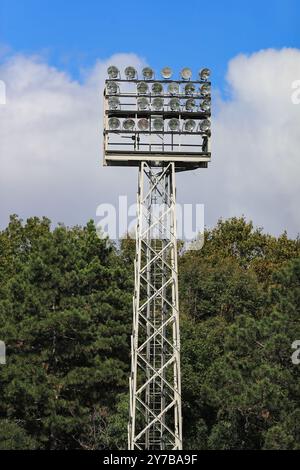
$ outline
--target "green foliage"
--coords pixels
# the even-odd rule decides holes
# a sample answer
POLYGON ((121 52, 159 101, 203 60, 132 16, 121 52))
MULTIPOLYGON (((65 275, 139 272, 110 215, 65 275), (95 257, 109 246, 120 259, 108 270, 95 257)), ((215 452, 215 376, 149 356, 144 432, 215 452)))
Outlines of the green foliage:
MULTIPOLYGON (((7 364, 0 366, 0 449, 118 449, 127 447, 129 351, 132 315, 134 241, 125 237, 118 249, 107 240, 99 240, 92 221, 84 227, 68 228, 62 225, 52 229, 49 219, 30 218, 25 224, 16 216, 12 216, 8 227, 0 233, 0 339, 5 341, 7 348, 7 364)), ((292 342, 300 338, 300 240, 290 240, 285 233, 277 238, 267 235, 242 218, 219 221, 216 227, 205 234, 205 244, 202 250, 182 254, 179 259, 182 351, 182 388, 185 449, 300 449, 300 389, 299 366, 291 364, 292 342)))
POLYGON ((219 223, 215 229, 206 234, 206 244, 201 252, 185 254, 181 261, 181 301, 185 314, 182 320, 182 356, 185 447, 197 449, 298 449, 300 444, 297 420, 299 401, 299 369, 291 362, 292 342, 300 337, 300 273, 299 242, 288 240, 285 234, 277 239, 264 235, 241 218, 219 223))
POLYGON ((24 429, 14 422, 6 419, 0 419, 0 450, 32 450, 36 449, 36 442, 28 435, 24 429))
POLYGON ((7 346, 7 365, 0 369, 1 396, 0 416, 16 419, 37 443, 38 448, 60 449, 80 447, 83 426, 89 422, 91 411, 96 406, 113 411, 116 401, 116 395, 127 386, 128 367, 129 361, 128 348, 131 319, 131 294, 128 290, 128 271, 107 241, 98 239, 93 222, 82 228, 76 227, 71 229, 61 226, 51 231, 49 220, 29 219, 25 225, 14 216, 8 227, 1 235, 2 244, 10 248, 1 252, 1 258, 6 260, 7 271, 1 282, 0 321, 0 334, 7 346))

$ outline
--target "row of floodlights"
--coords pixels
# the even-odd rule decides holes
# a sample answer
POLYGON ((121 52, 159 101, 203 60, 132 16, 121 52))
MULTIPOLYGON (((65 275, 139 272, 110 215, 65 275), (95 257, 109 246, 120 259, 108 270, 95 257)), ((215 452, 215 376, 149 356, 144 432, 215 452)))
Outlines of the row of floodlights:
MULTIPOLYGON (((211 126, 210 120, 206 119, 198 122, 192 119, 188 119, 183 122, 182 127, 180 124, 180 120, 176 118, 173 118, 168 121, 168 127, 170 131, 174 132, 178 132, 181 130, 187 132, 192 132, 199 131, 204 133, 209 131, 211 126)), ((135 127, 136 127, 135 120, 130 118, 124 119, 122 125, 120 119, 113 117, 108 120, 109 129, 113 130, 117 130, 122 129, 126 131, 134 131, 135 127)), ((160 132, 164 132, 164 122, 165 122, 162 118, 158 117, 151 120, 151 128, 155 131, 160 132)), ((141 131, 148 131, 150 128, 150 122, 148 118, 142 118, 137 121, 137 129, 141 131)))
MULTIPOLYGON (((196 93, 202 96, 208 96, 211 91, 211 87, 209 83, 205 83, 201 84, 198 91, 194 83, 187 83, 184 87, 184 94, 188 95, 192 95, 196 93)), ((137 82, 137 94, 143 95, 144 94, 149 94, 150 89, 147 83, 143 81, 137 82)), ((159 95, 164 94, 164 89, 163 85, 159 82, 154 82, 151 87, 151 93, 154 95, 159 95)), ((180 87, 178 83, 174 82, 170 82, 167 87, 167 92, 172 95, 178 95, 180 92, 180 87)), ((113 81, 107 83, 107 90, 108 94, 112 94, 116 95, 120 93, 119 87, 117 83, 113 81)))
MULTIPOLYGON (((137 79, 137 71, 133 66, 129 66, 125 68, 124 74, 127 80, 133 80, 137 79)), ((107 71, 109 79, 117 79, 121 77, 119 69, 115 66, 112 65, 108 67, 107 71)), ((155 75, 153 69, 149 67, 144 67, 142 70, 142 75, 145 80, 153 80, 155 75)), ((190 68, 186 67, 180 71, 181 79, 186 80, 190 80, 192 76, 192 72, 190 68)), ((163 79, 169 79, 172 77, 173 73, 172 69, 169 67, 164 67, 161 71, 161 75, 163 79)), ((203 68, 205 69, 200 70, 198 74, 200 80, 206 81, 210 76, 210 70, 207 68, 203 68)))
MULTIPOLYGON (((165 105, 167 105, 170 111, 181 112, 179 111, 184 110, 192 112, 198 110, 204 112, 210 112, 211 106, 211 102, 210 98, 205 98, 199 101, 192 98, 186 99, 183 104, 179 98, 171 98, 166 104, 163 98, 157 97, 151 100, 151 102, 145 97, 139 97, 137 100, 137 108, 142 111, 149 110, 150 108, 154 111, 162 111, 165 105)), ((119 98, 115 96, 108 98, 108 105, 110 110, 116 110, 120 109, 121 105, 119 98)))

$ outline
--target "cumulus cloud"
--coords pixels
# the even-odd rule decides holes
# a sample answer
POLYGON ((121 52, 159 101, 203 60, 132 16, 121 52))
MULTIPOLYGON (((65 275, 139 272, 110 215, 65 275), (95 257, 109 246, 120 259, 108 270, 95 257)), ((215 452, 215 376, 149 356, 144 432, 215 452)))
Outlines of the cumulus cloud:
MULTIPOLYGON (((15 212, 25 218, 31 215, 48 215, 54 222, 63 221, 68 224, 84 223, 87 219, 95 217, 96 205, 105 202, 116 203, 119 194, 128 194, 131 201, 135 200, 137 172, 133 169, 103 168, 101 151, 102 104, 101 93, 108 63, 114 63, 121 68, 130 63, 140 69, 145 62, 135 55, 119 54, 106 61, 98 61, 80 83, 36 57, 13 56, 0 67, 0 78, 7 84, 7 104, 0 107, 0 224, 4 227, 10 213, 15 212)), ((213 122, 213 157, 209 169, 177 175, 179 202, 205 202, 206 225, 213 225, 218 218, 243 214, 272 233, 280 233, 286 228, 290 235, 296 235, 300 230, 298 203, 300 167, 299 155, 300 141, 299 125, 300 119, 300 106, 292 103, 292 83, 300 77, 300 49, 264 50, 249 56, 239 55, 229 63, 227 78, 229 96, 225 100, 215 91, 215 110, 213 122)))
POLYGON ((10 213, 16 213, 25 218, 34 215, 45 215, 55 222, 61 221, 70 224, 84 223, 90 218, 94 218, 97 205, 104 202, 116 202, 118 194, 130 193, 133 200, 137 184, 136 179, 136 171, 102 167, 102 92, 108 64, 112 62, 122 68, 129 63, 140 69, 144 62, 133 54, 119 54, 111 57, 109 61, 97 62, 91 70, 85 72, 83 81, 80 83, 71 79, 68 75, 48 65, 38 57, 14 56, 0 67, 0 77, 6 83, 7 93, 7 104, 0 107, 0 222, 3 227, 7 222, 10 213))
MULTIPOLYGON (((239 55, 229 63, 227 78, 229 98, 225 100, 218 99, 213 125, 213 159, 208 172, 199 172, 199 176, 188 187, 189 193, 194 193, 197 186, 206 207, 206 219, 210 222, 221 216, 225 217, 243 214, 270 232, 277 234, 286 229, 292 237, 300 233, 300 215, 298 206, 300 195, 300 134, 299 130, 300 118, 300 106, 292 103, 292 83, 300 77, 300 50, 292 49, 278 50, 263 50, 249 56, 239 55)), ((183 187, 187 187, 187 176, 185 174, 183 187)))

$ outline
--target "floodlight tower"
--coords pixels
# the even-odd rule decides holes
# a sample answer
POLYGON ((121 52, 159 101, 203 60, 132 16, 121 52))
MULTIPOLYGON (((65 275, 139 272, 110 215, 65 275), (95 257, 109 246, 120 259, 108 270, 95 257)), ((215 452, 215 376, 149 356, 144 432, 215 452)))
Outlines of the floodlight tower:
POLYGON ((132 450, 182 450, 182 428, 179 315, 176 222, 176 197, 175 172, 207 167, 210 157, 210 137, 211 85, 209 81, 210 69, 202 69, 196 80, 192 80, 192 71, 188 68, 183 68, 179 79, 172 79, 172 70, 167 66, 161 72, 162 78, 156 80, 154 72, 150 67, 144 67, 140 80, 135 69, 130 66, 126 68, 122 77, 117 67, 110 65, 104 91, 104 165, 121 166, 135 166, 139 168, 137 203, 137 216, 135 270, 135 284, 133 302, 133 327, 131 341, 131 373, 129 381, 130 395, 130 412, 128 430, 128 447, 132 450))

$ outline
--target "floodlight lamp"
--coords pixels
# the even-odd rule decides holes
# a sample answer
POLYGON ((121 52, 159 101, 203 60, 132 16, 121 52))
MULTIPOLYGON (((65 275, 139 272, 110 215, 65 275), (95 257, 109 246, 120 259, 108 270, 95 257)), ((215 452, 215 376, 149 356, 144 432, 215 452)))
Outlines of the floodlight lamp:
POLYGON ((200 79, 205 81, 209 78, 211 73, 210 70, 211 69, 205 68, 203 69, 199 72, 199 75, 200 79))
POLYGON ((137 85, 137 93, 140 94, 144 94, 148 93, 148 85, 144 82, 139 82, 137 85))
POLYGON ((201 85, 200 90, 201 95, 206 97, 210 95, 211 89, 211 87, 209 83, 205 83, 201 85))
POLYGON ((189 83, 187 84, 186 84, 184 88, 186 96, 187 95, 193 95, 191 94, 195 93, 196 89, 194 84, 193 83, 189 83))
POLYGON ((120 121, 119 119, 115 117, 111 117, 108 122, 109 126, 109 127, 111 130, 115 130, 119 129, 120 125, 120 121))
POLYGON ((179 111, 180 109, 180 100, 177 98, 171 98, 169 102, 169 106, 172 112, 173 111, 179 111))
POLYGON ((195 100, 191 98, 190 98, 186 100, 185 107, 187 111, 193 111, 196 105, 195 104, 195 100))
POLYGON ((161 72, 162 77, 165 79, 170 79, 172 75, 172 73, 173 73, 171 68, 169 67, 164 67, 161 72))
POLYGON ((162 110, 163 108, 164 103, 163 99, 158 97, 159 98, 154 98, 152 102, 152 106, 153 110, 158 111, 162 110))
POLYGON ((129 66, 125 68, 125 75, 128 80, 134 80, 136 78, 137 74, 136 69, 134 67, 130 66, 129 66))
POLYGON ((163 87, 161 83, 155 82, 157 83, 153 83, 152 88, 152 93, 156 95, 159 95, 163 93, 163 87))
POLYGON ((144 118, 138 120, 138 128, 142 131, 147 131, 149 128, 149 123, 148 119, 144 118))
POLYGON ((119 90, 119 88, 116 82, 107 82, 106 88, 107 87, 108 94, 117 94, 119 90))
POLYGON ((117 79, 119 76, 119 69, 115 66, 109 66, 107 70, 107 72, 109 79, 117 79))
POLYGON ((171 118, 173 119, 170 119, 169 124, 169 129, 172 131, 178 131, 179 129, 179 119, 175 118, 171 118))
POLYGON ((179 93, 179 87, 178 83, 174 82, 168 85, 168 92, 173 95, 179 93))
POLYGON ((200 106, 201 110, 205 112, 209 112, 211 108, 211 100, 208 98, 203 99, 200 103, 200 106))
POLYGON ((108 99, 108 103, 109 109, 114 110, 116 110, 120 108, 120 102, 119 98, 118 98, 114 96, 108 99))
POLYGON ((191 78, 192 74, 192 73, 191 69, 186 67, 181 70, 181 76, 183 80, 189 80, 191 78))
POLYGON ((200 129, 202 132, 206 132, 210 130, 211 124, 209 120, 207 119, 205 120, 203 120, 200 124, 200 129))
POLYGON ((194 120, 190 119, 188 119, 185 123, 184 129, 188 132, 193 132, 196 126, 196 122, 194 120))
POLYGON ((129 118, 130 119, 125 119, 123 123, 123 128, 124 130, 128 130, 132 131, 133 130, 135 125, 135 121, 134 120, 129 118))
POLYGON ((154 76, 154 70, 149 67, 145 67, 144 69, 143 67, 142 73, 143 77, 147 80, 151 80, 154 76))
POLYGON ((140 110, 145 110, 149 107, 149 103, 148 99, 144 97, 141 97, 137 99, 137 103, 139 111, 140 110))
POLYGON ((163 131, 164 125, 163 119, 161 118, 154 118, 152 122, 152 126, 155 131, 163 131))

